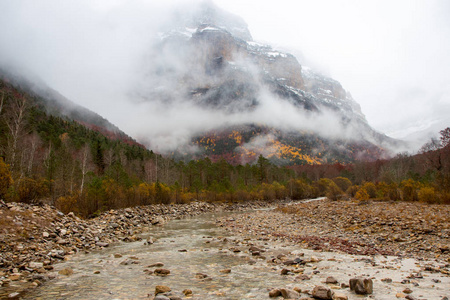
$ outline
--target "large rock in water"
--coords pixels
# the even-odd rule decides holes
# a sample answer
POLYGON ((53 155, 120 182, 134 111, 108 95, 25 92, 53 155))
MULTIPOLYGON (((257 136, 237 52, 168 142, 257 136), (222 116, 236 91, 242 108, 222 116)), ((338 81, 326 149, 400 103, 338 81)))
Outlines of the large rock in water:
POLYGON ((315 286, 312 292, 312 296, 317 299, 331 300, 333 295, 333 293, 328 287, 322 286, 315 286))
POLYGON ((363 278, 353 278, 349 280, 350 290, 354 291, 357 294, 363 295, 368 294, 372 294, 373 292, 373 283, 371 279, 363 278))

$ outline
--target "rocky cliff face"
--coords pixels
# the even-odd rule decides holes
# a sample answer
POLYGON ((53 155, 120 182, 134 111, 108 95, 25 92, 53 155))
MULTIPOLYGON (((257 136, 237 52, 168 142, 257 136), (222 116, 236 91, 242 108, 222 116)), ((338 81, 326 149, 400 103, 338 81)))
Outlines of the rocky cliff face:
POLYGON ((238 113, 257 111, 269 100, 284 105, 287 115, 293 111, 297 112, 300 124, 319 118, 324 123, 330 122, 330 133, 326 128, 316 129, 314 125, 306 126, 297 125, 276 127, 276 120, 265 119, 250 120, 221 126, 217 128, 205 128, 205 132, 199 132, 192 142, 198 145, 202 154, 224 156, 242 157, 243 152, 248 153, 245 147, 257 138, 270 136, 270 141, 258 149, 252 147, 251 153, 263 153, 270 147, 278 149, 271 152, 272 157, 290 163, 348 162, 361 157, 373 159, 383 155, 383 147, 395 142, 375 131, 368 124, 358 104, 339 82, 315 72, 311 69, 300 65, 294 55, 273 49, 270 45, 261 44, 253 41, 247 26, 243 20, 221 10, 208 1, 191 11, 178 14, 175 25, 165 27, 150 53, 147 75, 150 83, 140 90, 141 97, 150 101, 160 101, 174 104, 178 101, 188 102, 211 111, 220 111, 229 115, 231 120, 238 113), (217 137, 224 136, 220 133, 234 131, 243 137, 237 143, 205 144, 201 142, 203 137, 213 134, 217 137), (260 130, 253 130, 256 126, 260 130))

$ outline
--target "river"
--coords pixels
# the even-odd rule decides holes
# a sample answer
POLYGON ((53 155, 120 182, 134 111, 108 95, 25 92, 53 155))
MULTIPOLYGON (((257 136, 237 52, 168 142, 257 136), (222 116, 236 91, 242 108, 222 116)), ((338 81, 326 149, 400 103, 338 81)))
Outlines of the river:
MULTIPOLYGON (((178 220, 173 220, 162 226, 154 226, 146 233, 142 235, 143 241, 119 244, 93 253, 74 255, 66 262, 55 265, 55 272, 65 269, 73 269, 73 274, 69 276, 61 275, 24 295, 24 299, 153 299, 156 285, 162 285, 171 287, 173 294, 185 299, 182 291, 189 288, 194 294, 188 299, 270 299, 268 293, 271 288, 297 287, 311 291, 316 284, 323 284, 327 276, 335 276, 341 282, 348 282, 349 278, 360 275, 374 277, 374 293, 370 299, 395 299, 396 292, 401 292, 407 285, 401 283, 410 273, 420 271, 415 260, 404 260, 393 257, 362 257, 331 252, 316 252, 312 250, 301 249, 298 245, 285 245, 272 243, 264 240, 251 241, 231 236, 222 228, 216 226, 215 221, 218 217, 227 217, 228 213, 209 213, 200 216, 178 220), (294 277, 299 274, 282 276, 280 272, 285 266, 268 262, 272 258, 283 255, 294 258, 299 257, 306 260, 314 260, 299 268, 290 267, 292 271, 300 272, 301 268, 312 280, 302 281, 294 277), (170 270, 170 275, 163 277, 148 273, 158 268, 149 266, 159 262, 165 264, 162 268, 170 270), (261 256, 253 256, 248 250, 252 243, 266 250, 261 256), (383 278, 392 278, 392 283, 380 281, 383 278), (154 244, 147 244, 146 240, 152 238, 154 244)), ((425 279, 415 280, 420 282, 420 287, 414 287, 415 295, 420 299, 441 299, 450 283, 447 277, 429 274, 425 274, 425 279), (430 279, 438 279, 442 282, 437 289, 430 279)), ((343 288, 339 291, 349 296, 349 299, 369 299, 363 296, 358 296, 343 288)))

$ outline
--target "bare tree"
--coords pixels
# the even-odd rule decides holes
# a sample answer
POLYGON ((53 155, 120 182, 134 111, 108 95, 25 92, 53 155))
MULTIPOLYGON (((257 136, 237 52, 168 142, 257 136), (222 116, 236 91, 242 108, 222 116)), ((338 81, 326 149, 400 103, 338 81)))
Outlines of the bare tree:
POLYGON ((80 194, 84 193, 83 192, 85 181, 86 174, 89 172, 88 167, 89 150, 89 146, 90 145, 86 144, 83 149, 82 153, 81 162, 81 169, 82 175, 80 187, 80 194))
POLYGON ((25 133, 26 113, 28 107, 28 103, 25 97, 21 96, 17 96, 8 101, 8 105, 7 110, 4 115, 5 120, 9 133, 7 140, 7 160, 13 170, 16 164, 16 160, 17 156, 19 139, 20 140, 25 133))

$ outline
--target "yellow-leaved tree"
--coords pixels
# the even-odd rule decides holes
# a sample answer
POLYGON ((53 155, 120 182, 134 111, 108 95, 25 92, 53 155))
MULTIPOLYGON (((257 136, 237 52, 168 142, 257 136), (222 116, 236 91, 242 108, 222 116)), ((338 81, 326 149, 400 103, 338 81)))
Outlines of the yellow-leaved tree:
POLYGON ((3 158, 0 158, 0 198, 4 198, 7 194, 8 190, 13 183, 13 181, 10 170, 9 165, 6 164, 3 160, 3 158))

